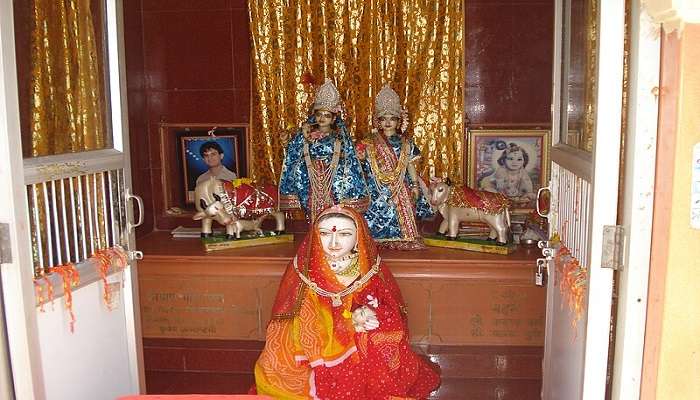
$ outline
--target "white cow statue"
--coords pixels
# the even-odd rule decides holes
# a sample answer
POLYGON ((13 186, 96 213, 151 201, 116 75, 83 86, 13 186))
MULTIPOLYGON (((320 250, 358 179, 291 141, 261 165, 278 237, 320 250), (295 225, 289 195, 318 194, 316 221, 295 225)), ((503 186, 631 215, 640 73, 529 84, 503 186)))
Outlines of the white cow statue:
POLYGON ((276 234, 282 234, 285 229, 285 220, 284 213, 279 211, 278 204, 277 187, 273 185, 266 185, 258 186, 250 184, 250 182, 244 183, 220 180, 212 178, 199 183, 195 189, 195 205, 197 212, 192 219, 202 221, 201 238, 212 236, 212 219, 226 228, 227 239, 240 239, 242 231, 255 231, 258 235, 262 235, 261 225, 263 220, 272 216, 276 221, 276 234))
POLYGON ((438 234, 445 234, 448 238, 453 239, 457 237, 460 223, 476 221, 488 224, 491 229, 489 239, 495 240, 500 244, 507 244, 510 228, 510 218, 509 211, 510 201, 503 194, 486 191, 478 191, 467 187, 461 188, 454 188, 449 179, 444 180, 432 178, 430 188, 430 205, 441 213, 443 220, 438 230, 438 234))

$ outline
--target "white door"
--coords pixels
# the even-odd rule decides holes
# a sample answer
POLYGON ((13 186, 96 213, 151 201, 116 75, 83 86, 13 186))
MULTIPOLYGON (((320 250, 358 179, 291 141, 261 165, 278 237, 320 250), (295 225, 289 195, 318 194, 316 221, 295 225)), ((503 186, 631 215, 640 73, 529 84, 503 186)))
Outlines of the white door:
MULTIPOLYGON (((1 398, 8 398, 12 391, 17 399, 113 399, 119 396, 138 393, 144 389, 144 381, 138 308, 138 294, 134 244, 133 201, 138 198, 128 193, 131 186, 129 160, 121 1, 107 0, 104 4, 102 25, 105 48, 105 92, 108 145, 101 150, 23 159, 19 118, 13 12, 13 1, 0 1, 0 221, 9 231, 8 250, 2 252, 1 280, 12 383, 12 388, 0 394, 1 398), (48 280, 55 289, 55 305, 45 304, 43 313, 37 305, 37 293, 33 282, 35 272, 66 263, 73 263, 80 273, 80 284, 72 289, 72 309, 76 319, 74 333, 70 330, 71 316, 64 306, 66 297, 57 273, 49 275, 48 280), (92 256, 99 248, 125 248, 130 263, 121 271, 110 270, 105 279, 112 297, 109 306, 104 302, 105 286, 92 256)), ((0 365, 0 372, 7 371, 7 365, 0 365)), ((44 286, 44 299, 49 294, 44 286)))
POLYGON ((621 132, 625 9, 622 1, 576 0, 556 0, 555 29, 553 112, 553 135, 551 188, 551 205, 549 215, 550 233, 559 235, 562 243, 586 270, 575 268, 576 263, 561 263, 573 258, 566 257, 558 263, 548 261, 547 310, 542 398, 550 400, 604 399, 605 395, 609 345, 613 270, 601 267, 603 232, 604 225, 616 225, 621 132), (577 302, 576 291, 571 283, 579 281, 585 285, 577 302), (574 304, 579 304, 578 321, 574 304))

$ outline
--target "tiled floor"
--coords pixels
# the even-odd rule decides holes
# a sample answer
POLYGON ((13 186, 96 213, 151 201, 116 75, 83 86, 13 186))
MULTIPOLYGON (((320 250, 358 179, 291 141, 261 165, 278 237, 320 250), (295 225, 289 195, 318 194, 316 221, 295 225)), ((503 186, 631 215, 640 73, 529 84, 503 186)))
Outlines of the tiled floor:
MULTIPOLYGON (((144 344, 147 388, 148 394, 182 394, 187 393, 210 394, 234 394, 246 393, 253 384, 252 369, 264 342, 252 341, 182 340, 145 339, 144 344)), ((441 366, 442 385, 430 399, 521 400, 538 399, 541 385, 541 369, 542 347, 491 346, 415 346, 415 350, 441 366)))

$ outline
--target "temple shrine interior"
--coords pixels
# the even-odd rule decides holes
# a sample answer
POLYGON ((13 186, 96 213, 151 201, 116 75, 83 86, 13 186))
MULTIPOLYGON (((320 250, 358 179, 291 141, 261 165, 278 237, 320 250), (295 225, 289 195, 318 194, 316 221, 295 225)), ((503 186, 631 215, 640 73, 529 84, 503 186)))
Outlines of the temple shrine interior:
MULTIPOLYGON (((420 1, 363 1, 129 0, 117 1, 123 86, 122 96, 95 106, 105 115, 122 103, 125 138, 106 136, 52 153, 62 139, 44 138, 40 130, 59 119, 60 111, 38 112, 39 98, 51 104, 60 84, 42 83, 57 64, 36 62, 52 51, 36 20, 73 17, 77 33, 81 12, 89 13, 95 34, 86 40, 93 49, 67 56, 66 65, 81 65, 78 57, 97 58, 96 69, 82 72, 90 82, 75 104, 110 93, 109 50, 108 7, 100 0, 84 0, 79 8, 43 8, 35 1, 13 1, 21 153, 25 160, 44 156, 127 148, 121 172, 99 171, 100 177, 71 177, 64 171, 95 167, 89 162, 66 163, 55 173, 35 166, 36 175, 52 178, 27 184, 25 196, 35 215, 30 224, 36 303, 41 308, 90 284, 69 283, 71 265, 97 259, 98 268, 89 279, 100 284, 90 293, 111 308, 126 301, 127 278, 110 278, 110 270, 123 261, 119 275, 133 259, 134 322, 139 363, 141 395, 255 395, 260 382, 259 364, 281 307, 279 297, 300 254, 324 235, 316 218, 339 204, 364 211, 361 200, 390 202, 379 184, 385 184, 389 199, 408 201, 411 212, 386 223, 386 208, 363 216, 380 246, 377 254, 354 247, 351 254, 372 254, 391 270, 403 301, 410 352, 439 372, 440 384, 428 399, 531 400, 558 391, 543 380, 545 351, 566 353, 568 348, 546 347, 545 336, 555 323, 565 334, 556 343, 585 339, 587 266, 591 256, 593 180, 595 153, 616 160, 610 193, 616 193, 611 229, 625 224, 632 185, 625 186, 625 137, 614 136, 615 152, 596 149, 596 124, 603 126, 604 103, 598 99, 598 58, 602 52, 599 0, 437 0, 430 6, 420 1), (87 217, 68 221, 65 210, 89 213, 89 233, 97 242, 89 260, 86 239, 64 239, 67 248, 83 246, 85 257, 63 260, 51 223, 85 233, 87 217), (384 223, 411 227, 411 247, 377 235, 384 223), (397 132, 410 131, 394 151, 377 155, 377 143, 393 143, 385 122, 393 117, 397 132), (334 132, 347 132, 347 137, 309 151, 310 143, 323 140, 323 118, 332 118, 334 132), (366 186, 368 196, 341 201, 339 193, 371 175, 378 187, 366 186), (381 156, 405 167, 391 183, 374 163, 381 156), (84 181, 86 202, 67 207, 64 184, 74 187, 84 181), (552 323, 551 291, 555 289, 563 317, 552 323), (548 262, 556 263, 558 278, 552 283, 542 271, 548 262), (570 146, 570 156, 552 158, 554 146, 570 146), (357 157, 364 175, 348 173, 351 157, 357 157), (238 200, 248 188, 256 193, 255 205, 238 200), (441 184, 453 193, 438 205, 438 188, 441 184), (550 211, 553 197, 571 213, 550 211), (421 200, 427 213, 412 223, 421 200), (329 154, 327 163, 312 159, 325 150, 329 154), (245 213, 265 209, 263 219, 245 213), (559 191, 549 191, 550 179, 558 182, 559 191), (285 180, 295 167, 305 171, 285 180), (56 181, 64 204, 57 203, 56 181), (387 113, 379 115, 380 97, 387 113), (507 220, 507 234, 497 230, 507 220), (563 39, 556 30, 567 26, 563 39)), ((608 303, 601 304, 615 321, 619 290, 629 278, 621 275, 620 246, 597 257, 610 256, 608 303)), ((63 324, 79 331, 88 314, 78 294, 60 317, 38 316, 40 329, 63 324)), ((614 92, 618 132, 633 126, 628 77, 619 75, 625 86, 614 92)), ((633 0, 620 9, 620 70, 629 75, 630 22, 633 0)), ((76 120, 95 130, 115 128, 120 122, 93 117, 79 112, 76 120)), ((603 332, 610 369, 617 337, 603 332)), ((613 391, 612 370, 600 372, 608 399, 613 391)), ((657 161, 657 179, 674 176, 657 161)), ((650 293, 664 293, 663 283, 651 281, 650 293)), ((662 340, 659 321, 649 340, 662 340)), ((348 260, 331 258, 325 241, 326 263, 348 260)), ((330 293, 328 304, 346 306, 330 293)), ((673 39, 667 50, 681 52, 673 39)), ((674 156, 664 153, 659 159, 671 162, 674 156)), ((660 116, 659 129, 671 126, 660 116)), ((646 285, 637 302, 646 302, 646 285)), ((658 197, 667 205, 676 197, 658 197)), ((630 166, 645 154, 631 156, 630 166)))
MULTIPOLYGON (((255 104, 253 42, 248 5, 244 0, 196 2, 140 0, 123 2, 130 148, 133 191, 143 198, 145 220, 136 231, 138 248, 145 256, 139 264, 139 279, 146 391, 151 394, 218 393, 246 393, 253 382, 253 365, 264 345, 266 327, 279 280, 308 224, 298 212, 287 223, 287 231, 298 234, 294 243, 206 252, 198 239, 174 239, 170 232, 177 227, 199 227, 192 219, 192 208, 173 192, 183 191, 181 158, 176 152, 177 138, 185 132, 200 133, 215 127, 246 128, 238 172, 251 171, 244 163, 253 157, 252 133, 255 104), (212 313, 207 310, 223 305, 225 312, 212 313)), ((418 353, 441 366, 442 386, 430 398, 459 399, 466 393, 477 399, 539 399, 544 335, 545 291, 534 285, 532 277, 539 248, 524 244, 507 256, 433 247, 413 252, 387 250, 381 254, 396 276, 408 307, 411 342, 418 353)), ((458 70, 464 75, 462 107, 454 117, 464 114, 465 131, 548 131, 551 127, 551 95, 554 10, 551 1, 492 2, 466 1, 462 10, 464 63, 458 70)), ((18 51, 29 48, 28 24, 16 24, 18 51)), ((440 219, 420 222, 421 233, 435 233, 440 219)), ((27 5, 16 3, 15 21, 28 18, 31 11, 27 5)), ((18 73, 29 73, 29 53, 18 57, 18 73)), ((461 167, 466 174, 468 156, 465 142, 461 167)), ((104 11, 93 1, 94 17, 104 11)), ((20 85, 28 85, 29 79, 19 79, 20 85)))

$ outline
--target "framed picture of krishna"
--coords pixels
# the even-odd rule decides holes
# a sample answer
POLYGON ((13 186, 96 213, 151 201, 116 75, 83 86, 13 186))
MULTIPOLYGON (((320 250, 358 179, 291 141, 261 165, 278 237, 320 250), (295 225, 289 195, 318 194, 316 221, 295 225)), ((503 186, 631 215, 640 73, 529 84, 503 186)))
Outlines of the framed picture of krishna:
POLYGON ((504 194, 512 201, 511 211, 528 212, 534 210, 538 189, 546 185, 549 174, 549 156, 550 130, 471 130, 468 147, 468 184, 472 188, 497 192, 504 194))

